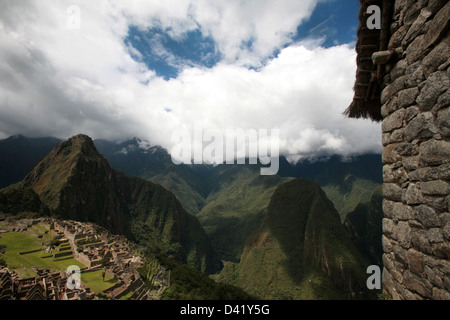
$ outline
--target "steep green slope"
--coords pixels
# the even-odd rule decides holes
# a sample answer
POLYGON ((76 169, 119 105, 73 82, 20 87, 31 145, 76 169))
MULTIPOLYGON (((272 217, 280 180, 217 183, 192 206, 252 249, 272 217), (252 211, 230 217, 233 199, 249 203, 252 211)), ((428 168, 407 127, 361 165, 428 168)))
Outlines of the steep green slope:
POLYGON ((345 179, 338 184, 328 184, 322 187, 328 198, 333 202, 336 209, 339 213, 342 221, 344 221, 347 215, 354 210, 361 203, 366 203, 370 200, 375 189, 381 185, 370 180, 359 178, 348 174, 345 179))
POLYGON ((190 166, 182 164, 178 165, 172 164, 162 172, 151 178, 150 181, 161 185, 175 194, 186 210, 190 213, 195 215, 199 213, 206 203, 206 199, 209 193, 209 189, 211 182, 211 169, 202 165, 190 166))
POLYGON ((352 240, 361 253, 374 265, 382 266, 382 254, 383 252, 381 239, 382 237, 382 222, 383 216, 382 205, 383 199, 381 186, 374 191, 371 200, 365 203, 361 203, 351 212, 346 217, 344 224, 352 240))
POLYGON ((333 202, 341 217, 343 223, 347 214, 355 209, 358 204, 370 201, 372 194, 376 188, 382 184, 382 166, 381 155, 377 154, 366 154, 345 159, 337 155, 314 160, 306 160, 293 164, 288 162, 284 157, 280 157, 280 166, 279 175, 285 177, 285 176, 303 178, 313 181, 319 184, 326 193, 328 198, 333 202))
POLYGON ((365 298, 365 271, 368 265, 350 241, 331 202, 317 184, 303 179, 296 179, 279 186, 272 196, 266 216, 258 231, 248 238, 240 263, 227 263, 219 276, 219 280, 241 287, 248 292, 264 299, 332 299, 365 298))
POLYGON ((229 166, 223 165, 216 169, 214 176, 215 185, 211 192, 206 199, 206 204, 197 215, 197 216, 207 232, 211 237, 213 244, 222 258, 228 261, 239 261, 243 249, 248 236, 256 230, 261 223, 267 211, 271 196, 277 187, 290 179, 277 176, 260 176, 258 166, 229 166))
POLYGON ((173 192, 184 206, 195 213, 204 228, 211 238, 213 244, 223 260, 238 261, 247 238, 260 224, 266 212, 271 197, 277 186, 291 179, 277 176, 260 176, 259 166, 245 165, 220 165, 215 167, 201 166, 187 166, 183 165, 177 166, 173 165, 160 174, 150 180, 162 185, 173 192))
POLYGON ((207 273, 215 272, 221 268, 221 263, 212 250, 209 239, 196 218, 187 213, 172 193, 160 186, 136 177, 129 177, 111 167, 103 156, 99 154, 90 138, 83 135, 78 135, 60 144, 20 182, 0 191, 0 211, 15 213, 23 211, 31 211, 50 214, 67 219, 93 222, 105 227, 112 232, 126 235, 140 244, 148 246, 179 261, 189 263, 207 273))

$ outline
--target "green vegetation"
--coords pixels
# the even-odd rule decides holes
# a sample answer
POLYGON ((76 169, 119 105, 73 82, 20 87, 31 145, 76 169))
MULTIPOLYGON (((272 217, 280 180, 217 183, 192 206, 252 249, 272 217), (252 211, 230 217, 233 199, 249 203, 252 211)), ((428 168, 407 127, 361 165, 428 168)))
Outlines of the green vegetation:
MULTIPOLYGON (((135 177, 130 177, 112 168, 98 152, 89 137, 78 135, 60 144, 20 182, 0 190, 0 211, 17 217, 50 216, 97 223, 113 233, 123 234, 158 257, 146 264, 140 272, 148 287, 152 286, 158 269, 164 267, 170 274, 170 287, 164 291, 163 299, 244 299, 251 298, 288 299, 347 299, 351 292, 365 292, 365 269, 368 264, 355 248, 342 225, 343 220, 351 238, 361 252, 371 251, 379 236, 373 232, 376 196, 371 199, 373 191, 379 186, 378 175, 369 164, 380 162, 373 156, 357 163, 343 163, 335 159, 315 163, 292 165, 281 164, 279 176, 259 176, 259 166, 240 165, 230 166, 173 166, 165 150, 153 149, 150 153, 135 149, 129 154, 119 152, 110 146, 105 147, 110 157, 115 158, 114 166, 147 179, 151 177, 152 182, 135 177), (228 261, 220 274, 207 277, 200 270, 208 274, 218 272, 222 265, 218 257, 228 261), (318 185, 302 179, 292 179, 299 176, 314 180, 318 185)), ((37 238, 29 236, 19 239, 16 233, 0 234, 0 245, 5 245, 6 253, 0 256, 8 266, 15 268, 24 276, 34 276, 31 266, 62 270, 71 264, 79 264, 72 258, 54 259, 37 245, 37 238), (39 251, 19 255, 23 248, 39 251)), ((101 292, 114 284, 113 278, 103 280, 102 271, 85 275, 88 285, 101 292)), ((57 246, 56 240, 40 226, 33 226, 28 230, 59 251, 71 250, 67 245, 57 246)))
POLYGON ((329 199, 333 202, 336 209, 339 213, 343 223, 348 213, 352 211, 361 203, 366 203, 370 200, 375 189, 381 185, 372 181, 352 176, 347 176, 340 184, 329 184, 322 187, 329 199))
POLYGON ((108 289, 113 286, 117 283, 117 282, 118 281, 111 277, 106 273, 105 272, 105 276, 104 280, 103 277, 104 270, 95 270, 97 271, 93 271, 85 272, 81 273, 81 282, 88 286, 92 291, 96 293, 100 293, 107 289, 108 289))
POLYGON ((382 204, 383 201, 382 190, 381 186, 374 191, 370 200, 365 203, 361 203, 351 212, 347 216, 344 224, 353 242, 360 252, 373 264, 381 266, 383 264, 382 259, 382 254, 383 252, 381 240, 382 236, 382 221, 383 217, 382 204))
POLYGON ((249 237, 239 264, 227 264, 219 276, 220 280, 241 287, 248 292, 264 299, 351 299, 351 292, 366 292, 365 287, 365 270, 367 263, 352 244, 340 222, 339 216, 331 202, 318 185, 303 179, 297 179, 281 185, 277 188, 271 199, 266 216, 258 231, 249 237))
POLYGON ((67 256, 62 259, 55 258, 49 253, 45 252, 37 238, 33 237, 26 233, 22 232, 7 232, 0 235, 0 245, 5 246, 5 251, 4 258, 9 268, 14 270, 23 277, 30 277, 36 275, 32 267, 43 268, 59 271, 65 271, 69 265, 76 265, 83 269, 85 266, 73 258, 73 256, 67 256), (24 252, 31 252, 29 253, 20 254, 24 252))
POLYGON ((157 256, 158 259, 163 267, 170 271, 170 287, 165 290, 161 298, 164 300, 248 300, 254 298, 239 288, 231 285, 218 282, 198 271, 190 266, 173 261, 162 256, 157 256))
POLYGON ((190 208, 197 216, 203 227, 210 237, 213 245, 222 259, 229 261, 239 261, 246 239, 260 224, 266 212, 271 197, 277 186, 291 179, 275 176, 260 176, 259 166, 240 166, 218 165, 214 170, 203 167, 191 168, 187 166, 172 166, 166 169, 164 173, 153 177, 152 181, 159 183, 173 192, 185 208, 190 208))
POLYGON ((122 172, 112 169, 110 165, 96 149, 91 139, 84 135, 77 135, 55 147, 51 153, 41 161, 23 181, 0 191, 0 211, 17 214, 27 211, 33 211, 38 215, 47 215, 80 221, 90 221, 102 226, 114 233, 123 234, 141 245, 153 248, 155 252, 161 252, 181 262, 188 263, 207 273, 217 272, 222 265, 211 246, 207 235, 196 218, 185 211, 173 194, 162 187, 140 178, 126 176, 122 172))

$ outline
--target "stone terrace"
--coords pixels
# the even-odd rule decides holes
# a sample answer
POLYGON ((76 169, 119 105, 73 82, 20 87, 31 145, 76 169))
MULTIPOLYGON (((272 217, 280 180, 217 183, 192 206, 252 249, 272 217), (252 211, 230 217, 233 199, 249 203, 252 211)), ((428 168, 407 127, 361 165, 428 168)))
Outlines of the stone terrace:
MULTIPOLYGON (((47 250, 52 249, 54 258, 68 254, 64 251, 57 251, 65 244, 70 244, 69 254, 73 254, 74 258, 86 266, 81 272, 81 279, 84 272, 103 270, 111 277, 117 280, 116 284, 102 293, 114 299, 118 299, 128 294, 134 299, 143 300, 151 298, 149 293, 137 270, 142 264, 141 258, 135 254, 135 245, 122 236, 118 235, 112 235, 105 229, 95 224, 64 220, 44 219, 26 219, 16 221, 7 228, 3 227, 3 231, 25 232, 34 225, 39 225, 48 231, 59 243, 53 248, 47 248, 47 250)), ((0 272, 0 299, 48 299, 55 300, 96 299, 95 295, 83 284, 80 290, 71 290, 66 287, 67 275, 63 272, 54 272, 36 269, 36 278, 22 279, 14 272, 4 267, 0 272)), ((45 241, 41 241, 44 246, 45 241)))

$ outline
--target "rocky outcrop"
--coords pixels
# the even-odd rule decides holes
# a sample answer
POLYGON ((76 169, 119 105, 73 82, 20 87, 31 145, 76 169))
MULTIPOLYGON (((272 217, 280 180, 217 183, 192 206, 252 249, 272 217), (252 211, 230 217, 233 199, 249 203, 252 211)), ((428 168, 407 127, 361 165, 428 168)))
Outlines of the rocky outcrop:
POLYGON ((450 115, 449 106, 450 68, 449 32, 450 2, 439 0, 420 1, 404 0, 397 0, 391 26, 392 35, 388 49, 401 54, 396 62, 386 65, 387 74, 381 95, 383 122, 382 121, 383 139, 384 184, 383 188, 384 198, 383 209, 384 213, 382 242, 384 253, 383 287, 386 294, 395 299, 450 299, 450 216, 449 212, 450 200, 450 115))

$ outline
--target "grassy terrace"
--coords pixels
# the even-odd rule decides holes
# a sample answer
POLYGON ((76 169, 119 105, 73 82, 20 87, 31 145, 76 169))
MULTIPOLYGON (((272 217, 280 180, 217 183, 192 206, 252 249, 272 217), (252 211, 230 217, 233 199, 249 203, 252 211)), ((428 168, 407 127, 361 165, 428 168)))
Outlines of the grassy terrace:
POLYGON ((95 271, 85 272, 81 274, 81 282, 88 286, 93 292, 98 293, 99 293, 113 286, 117 283, 117 282, 118 281, 111 277, 107 274, 105 275, 105 279, 103 280, 102 276, 103 270, 99 270, 95 271))
MULTIPOLYGON (((76 265, 83 269, 86 266, 73 258, 73 255, 66 256, 58 258, 53 258, 52 254, 42 250, 41 240, 34 237, 25 232, 7 232, 0 235, 0 245, 5 246, 5 254, 2 255, 5 260, 8 267, 14 270, 22 277, 26 278, 35 276, 36 274, 32 267, 45 268, 55 271, 65 271, 69 265, 76 265), (21 252, 35 251, 39 251, 22 254, 18 254, 21 252)), ((103 270, 82 273, 81 277, 81 281, 95 293, 99 293, 111 287, 117 283, 115 279, 106 274, 104 281, 102 276, 103 270)), ((70 245, 66 243, 57 248, 56 253, 71 250, 70 245)), ((46 230, 40 226, 40 228, 31 228, 33 233, 38 234, 47 235, 46 230), (40 232, 36 232, 38 229, 40 232)))
POLYGON ((57 271, 65 271, 69 265, 76 265, 82 268, 86 267, 71 256, 57 258, 53 258, 50 253, 45 252, 40 244, 40 240, 33 237, 26 233, 16 232, 8 232, 0 235, 0 245, 4 245, 6 247, 4 257, 8 267, 15 270, 21 277, 31 277, 35 275, 32 265, 39 268, 46 268, 57 271), (40 250, 40 251, 23 254, 18 254, 21 252, 33 251, 34 250, 40 250))

